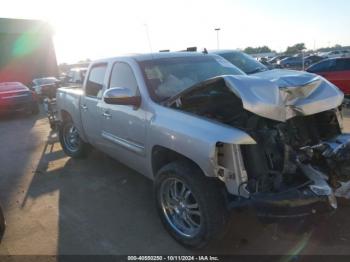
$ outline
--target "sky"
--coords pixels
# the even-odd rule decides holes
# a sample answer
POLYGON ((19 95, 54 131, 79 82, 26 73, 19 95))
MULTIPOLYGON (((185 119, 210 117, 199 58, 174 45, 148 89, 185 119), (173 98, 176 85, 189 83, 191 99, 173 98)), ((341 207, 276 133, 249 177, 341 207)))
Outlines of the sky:
POLYGON ((0 17, 35 19, 40 19, 49 22, 54 31, 54 42, 58 63, 66 62, 71 63, 86 59, 96 59, 130 53, 142 53, 167 49, 176 51, 192 46, 200 48, 217 49, 217 33, 214 29, 219 27, 219 47, 227 49, 243 49, 248 46, 259 46, 266 45, 277 51, 284 51, 287 47, 303 41, 308 49, 330 46, 337 44, 350 45, 350 0, 217 0, 213 1, 181 0, 92 0, 88 1, 76 0, 1 0, 0 17))

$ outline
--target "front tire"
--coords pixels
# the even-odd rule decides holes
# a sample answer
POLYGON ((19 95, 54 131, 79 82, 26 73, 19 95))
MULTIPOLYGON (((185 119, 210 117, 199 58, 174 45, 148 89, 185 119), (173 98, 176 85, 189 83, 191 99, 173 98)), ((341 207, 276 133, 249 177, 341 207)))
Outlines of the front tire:
POLYGON ((207 245, 212 241, 221 237, 228 219, 228 212, 225 203, 225 199, 219 181, 205 177, 201 170, 193 164, 186 161, 176 161, 166 165, 160 169, 156 176, 154 187, 155 197, 157 210, 166 229, 174 239, 184 246, 190 248, 201 248, 207 245))
POLYGON ((75 158, 81 158, 86 156, 89 150, 89 144, 85 143, 80 137, 77 129, 71 119, 68 119, 63 122, 60 126, 59 131, 59 140, 64 152, 69 156, 75 158))

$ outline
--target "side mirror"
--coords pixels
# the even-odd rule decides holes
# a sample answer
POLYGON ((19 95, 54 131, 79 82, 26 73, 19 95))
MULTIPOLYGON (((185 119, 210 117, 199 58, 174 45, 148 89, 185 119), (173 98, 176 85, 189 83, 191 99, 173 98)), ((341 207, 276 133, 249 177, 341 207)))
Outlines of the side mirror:
POLYGON ((126 88, 119 87, 115 87, 113 88, 108 89, 104 92, 103 97, 104 101, 108 104, 125 105, 131 105, 137 108, 141 105, 141 97, 139 96, 134 96, 131 91, 130 89, 126 88))

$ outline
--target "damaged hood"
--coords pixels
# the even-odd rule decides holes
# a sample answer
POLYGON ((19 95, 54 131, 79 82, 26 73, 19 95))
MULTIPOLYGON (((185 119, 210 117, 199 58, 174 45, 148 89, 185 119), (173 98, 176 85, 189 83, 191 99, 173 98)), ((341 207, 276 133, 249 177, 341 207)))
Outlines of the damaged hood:
POLYGON ((236 95, 242 99, 243 107, 247 110, 261 116, 283 122, 297 115, 309 115, 332 109, 341 105, 344 97, 343 93, 335 86, 323 78, 314 74, 289 70, 272 70, 257 74, 253 77, 241 76, 223 76, 225 83, 236 95))
MULTIPOLYGON (((275 120, 284 122, 289 119, 298 115, 310 115, 335 108, 341 105, 344 95, 337 87, 323 78, 314 74, 290 70, 269 70, 252 76, 242 75, 229 75, 216 77, 203 82, 194 86, 191 90, 207 86, 222 81, 231 89, 234 94, 242 100, 244 109, 260 116, 275 120)), ((178 98, 186 94, 188 90, 186 90, 177 96, 178 98)))

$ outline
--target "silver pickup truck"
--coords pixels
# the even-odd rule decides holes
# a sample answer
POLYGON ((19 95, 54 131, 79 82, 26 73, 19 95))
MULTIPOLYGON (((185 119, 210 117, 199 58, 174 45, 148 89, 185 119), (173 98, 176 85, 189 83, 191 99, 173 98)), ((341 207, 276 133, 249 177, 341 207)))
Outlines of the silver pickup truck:
POLYGON ((202 247, 223 234, 231 210, 248 205, 255 207, 259 215, 269 217, 294 217, 329 211, 337 208, 337 197, 350 198, 350 135, 342 132, 341 104, 344 96, 338 88, 321 77, 304 72, 288 71, 275 77, 271 76, 267 79, 247 75, 221 57, 213 54, 184 53, 178 52, 128 56, 101 60, 91 63, 82 89, 60 88, 56 94, 61 123, 59 135, 62 146, 66 154, 72 157, 83 157, 92 145, 153 180, 156 206, 164 226, 176 240, 188 247, 202 247))

